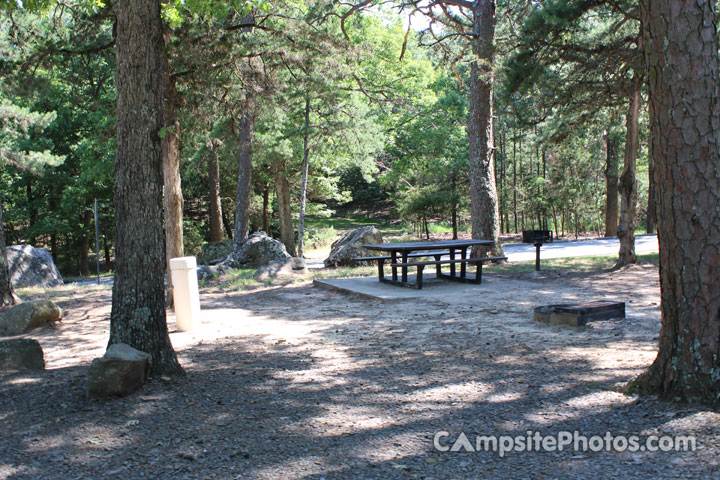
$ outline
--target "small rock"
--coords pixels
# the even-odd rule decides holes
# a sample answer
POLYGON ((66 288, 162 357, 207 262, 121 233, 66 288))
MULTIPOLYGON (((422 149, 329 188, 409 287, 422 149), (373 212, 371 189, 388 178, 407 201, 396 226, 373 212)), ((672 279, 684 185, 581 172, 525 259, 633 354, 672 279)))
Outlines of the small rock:
POLYGON ((150 355, 135 349, 125 344, 113 344, 107 350, 104 356, 93 361, 88 372, 87 381, 87 394, 88 398, 122 397, 131 394, 140 388, 146 381, 151 361, 150 355))
POLYGON ((62 319, 62 311, 54 302, 47 300, 39 300, 22 303, 13 307, 4 314, 0 319, 0 334, 5 335, 20 335, 36 328, 48 325, 52 325, 62 319))
POLYGON ((305 260, 298 257, 289 258, 273 261, 268 265, 260 268, 255 272, 254 277, 256 280, 261 281, 271 278, 276 278, 284 276, 306 274, 308 270, 305 265, 305 260))
POLYGON ((0 371, 11 370, 36 369, 43 370, 45 366, 43 351, 38 341, 33 339, 13 339, 0 342, 0 371))

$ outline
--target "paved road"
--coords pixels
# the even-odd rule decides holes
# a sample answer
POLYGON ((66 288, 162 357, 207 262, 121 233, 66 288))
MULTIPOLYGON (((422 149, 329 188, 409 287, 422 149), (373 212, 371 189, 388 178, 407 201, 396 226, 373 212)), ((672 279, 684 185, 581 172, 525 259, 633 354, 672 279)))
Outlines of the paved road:
MULTIPOLYGON (((619 250, 619 240, 615 238, 602 238, 594 240, 560 241, 544 244, 541 249, 541 259, 593 256, 602 256, 617 255, 619 250)), ((502 247, 510 262, 530 261, 535 259, 535 247, 531 244, 509 244, 502 247)), ((658 252, 657 236, 653 234, 636 236, 636 253, 641 254, 658 252)))

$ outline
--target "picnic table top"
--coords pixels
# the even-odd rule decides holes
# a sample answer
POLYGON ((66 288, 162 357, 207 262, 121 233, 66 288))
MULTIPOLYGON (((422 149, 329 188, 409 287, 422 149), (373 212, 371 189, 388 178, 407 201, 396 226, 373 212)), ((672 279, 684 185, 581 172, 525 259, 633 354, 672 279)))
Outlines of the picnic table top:
POLYGON ((477 245, 488 246, 493 244, 492 240, 470 239, 466 240, 428 241, 395 243, 373 244, 362 245, 369 250, 390 251, 403 251, 426 250, 455 249, 459 249, 477 245))

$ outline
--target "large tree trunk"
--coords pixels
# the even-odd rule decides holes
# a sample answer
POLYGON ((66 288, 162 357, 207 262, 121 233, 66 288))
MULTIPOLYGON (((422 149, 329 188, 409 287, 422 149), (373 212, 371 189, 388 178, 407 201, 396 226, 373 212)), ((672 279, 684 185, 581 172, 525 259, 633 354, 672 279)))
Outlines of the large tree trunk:
POLYGON ((657 222, 656 209, 657 202, 655 193, 654 174, 654 163, 652 157, 648 155, 648 191, 647 214, 646 219, 647 233, 655 233, 657 228, 656 226, 657 222))
MULTIPOLYGON (((163 54, 162 59, 164 66, 163 82, 164 92, 163 101, 165 134, 162 139, 162 168, 164 183, 165 243, 167 281, 166 300, 166 306, 173 307, 173 290, 169 264, 170 259, 184 257, 183 232, 183 209, 184 201, 181 188, 179 143, 179 122, 176 110, 177 94, 175 82, 175 78, 172 74, 169 56, 163 54)), ((165 44, 170 43, 170 34, 165 34, 164 39, 165 44)))
POLYGON ((285 245, 288 252, 291 256, 296 256, 294 234, 292 222, 290 199, 290 186, 287 176, 285 160, 281 165, 276 166, 275 171, 275 182, 276 196, 278 207, 278 212, 280 232, 280 240, 285 245))
POLYGON ((621 207, 620 224, 617 232, 620 243, 619 257, 615 268, 637 263, 637 257, 635 251, 635 237, 637 201, 636 161, 639 144, 638 136, 639 126, 639 113, 642 100, 641 92, 642 86, 642 76, 638 67, 635 71, 632 81, 632 88, 629 108, 626 121, 626 138, 624 167, 620 179, 619 190, 621 198, 621 207))
POLYGON ((305 102, 304 123, 303 150, 302 178, 301 183, 301 190, 300 209, 298 229, 297 255, 302 258, 304 254, 304 225, 307 197, 307 186, 309 170, 309 145, 310 123, 310 95, 306 94, 305 102))
POLYGON ((492 240, 493 245, 489 253, 493 256, 502 255, 502 248, 499 242, 499 213, 494 171, 493 98, 494 77, 493 73, 494 39, 496 18, 495 13, 495 0, 477 1, 474 7, 474 30, 475 38, 473 42, 474 53, 478 57, 471 63, 470 102, 468 128, 468 135, 470 147, 470 184, 472 231, 472 238, 492 240))
POLYGON ((209 153, 207 157, 208 179, 208 196, 209 210, 210 242, 219 242, 223 240, 223 232, 222 209, 220 194, 220 179, 219 158, 212 139, 210 139, 210 144, 209 153))
POLYGON ((660 251, 660 275, 662 320, 658 356, 650 368, 630 386, 644 393, 656 393, 664 397, 720 404, 720 243, 720 217, 716 211, 720 201, 720 105, 718 75, 718 37, 716 27, 714 1, 684 2, 673 0, 642 0, 641 5, 645 30, 645 48, 649 70, 651 145, 658 199, 658 235, 660 251))
POLYGON ((238 159, 238 172, 236 200, 234 243, 236 250, 247 237, 249 233, 251 196, 252 192, 252 144, 256 114, 255 100, 250 92, 248 95, 245 111, 238 122, 238 142, 239 146, 238 159))
POLYGON ((614 135, 609 132, 605 134, 606 152, 606 167, 605 171, 606 187, 605 222, 605 237, 612 237, 617 235, 618 219, 618 162, 616 145, 617 141, 614 135))
POLYGON ((166 321, 164 285, 165 260, 163 237, 163 151, 159 134, 163 126, 163 80, 165 72, 160 4, 152 0, 117 0, 116 11, 117 144, 114 195, 116 217, 116 270, 113 289, 109 344, 125 343, 152 356, 151 374, 175 375, 183 373, 169 339, 166 321))
POLYGON ((0 306, 17 304, 19 300, 15 293, 11 283, 11 279, 9 271, 9 267, 6 255, 6 245, 3 220, 2 219, 2 199, 0 199, 0 306))

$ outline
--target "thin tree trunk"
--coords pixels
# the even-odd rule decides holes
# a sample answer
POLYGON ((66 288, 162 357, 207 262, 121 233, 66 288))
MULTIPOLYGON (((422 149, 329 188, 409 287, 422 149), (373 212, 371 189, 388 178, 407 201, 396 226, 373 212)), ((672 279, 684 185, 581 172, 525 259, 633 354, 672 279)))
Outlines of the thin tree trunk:
POLYGON ((657 206, 662 321, 657 358, 648 370, 631 386, 643 393, 659 394, 663 397, 720 404, 720 247, 720 217, 716 211, 720 201, 720 110, 718 44, 714 1, 682 2, 663 0, 640 0, 645 34, 645 49, 649 75, 651 146, 658 199, 657 206))
MULTIPOLYGON (((29 230, 31 233, 34 232, 34 228, 37 223, 37 218, 38 214, 32 189, 32 179, 27 177, 26 192, 26 196, 28 207, 28 212, 29 230)), ((29 237, 29 242, 31 245, 35 245, 37 239, 34 234, 29 237)))
POLYGON ((618 219, 618 161, 616 149, 616 137, 609 132, 605 134, 606 154, 606 167, 605 171, 606 187, 605 226, 605 237, 612 237, 617 235, 618 219))
POLYGON ((89 265, 89 233, 91 226, 93 212, 86 207, 83 217, 83 231, 80 243, 80 276, 90 276, 89 265))
POLYGON ((116 218, 116 271, 113 288, 109 344, 123 343, 150 354, 152 358, 151 375, 178 375, 183 373, 169 339, 166 320, 164 283, 165 261, 163 237, 163 151, 159 135, 163 125, 163 79, 166 74, 163 53, 162 23, 159 3, 151 0, 118 0, 115 11, 116 16, 117 145, 114 195, 116 218))
POLYGON ((218 242, 222 241, 224 237, 222 221, 222 208, 220 196, 220 175, 219 160, 213 139, 209 139, 210 144, 209 153, 207 157, 208 179, 208 196, 209 210, 210 242, 218 242))
POLYGON ((107 235, 104 231, 102 235, 103 241, 103 246, 105 259, 106 269, 107 272, 111 271, 111 261, 110 248, 110 244, 108 240, 107 235))
POLYGON ((229 239, 233 239, 234 235, 232 222, 227 213, 228 208, 223 208, 221 203, 221 210, 222 208, 221 217, 222 223, 224 230, 225 234, 229 239))
MULTIPOLYGON (((165 255, 165 270, 167 274, 166 305, 171 308, 174 304, 173 294, 172 277, 170 273, 169 263, 170 259, 184 256, 183 233, 183 211, 184 201, 181 187, 179 141, 179 131, 180 125, 176 110, 177 95, 175 78, 172 73, 169 55, 163 55, 163 95, 164 133, 161 144, 162 148, 162 168, 164 187, 165 255)), ((164 34, 164 41, 166 46, 171 40, 171 34, 164 34)))
POLYGON ((238 169, 235 218, 235 229, 233 242, 236 251, 249 234, 251 196, 252 192, 252 164, 253 150, 252 145, 256 115, 256 104, 252 93, 248 91, 244 112, 238 123, 238 169))
POLYGON ((458 239, 458 223, 457 219, 458 207, 458 203, 457 182, 456 173, 453 169, 451 176, 452 199, 451 210, 451 219, 453 239, 458 239))
POLYGON ((301 185, 300 208, 298 231, 298 239, 297 243, 298 251, 298 257, 304 257, 304 226, 307 197, 307 188, 309 169, 309 145, 310 123, 310 96, 306 93, 305 101, 304 124, 303 147, 303 153, 302 176, 301 185))
POLYGON ((517 164, 516 153, 517 139, 515 130, 513 130, 513 204, 514 226, 514 233, 517 234, 518 232, 518 222, 517 199, 517 164))
POLYGON ((57 234, 53 232, 50 236, 51 255, 52 255, 54 261, 57 263, 58 254, 57 243, 57 234))
POLYGON ((287 176, 285 160, 275 169, 275 183, 276 195, 278 206, 278 212, 280 231, 280 240, 285 245, 288 252, 291 256, 296 256, 295 243, 292 222, 290 199, 290 188, 287 176))
POLYGON ((499 256, 503 254, 499 239, 499 213, 498 200, 494 174, 493 97, 494 78, 492 65, 494 56, 495 12, 496 0, 487 0, 480 2, 476 2, 473 8, 473 29, 475 36, 473 42, 474 53, 477 57, 471 64, 470 101, 468 127, 468 136, 470 147, 470 187, 472 227, 472 238, 492 240, 493 244, 489 252, 491 256, 499 256))
POLYGON ((263 189, 263 230, 270 236, 269 228, 270 230, 269 217, 269 204, 270 206, 269 197, 270 193, 269 182, 265 182, 263 189))
POLYGON ((618 235, 620 243, 619 257, 615 267, 618 268, 626 265, 638 263, 635 251, 635 236, 637 201, 636 163, 639 144, 638 134, 639 128, 639 114, 642 97, 642 80, 639 67, 634 72, 630 103, 627 116, 625 158, 624 166, 619 185, 619 190, 621 198, 621 207, 620 224, 618 230, 618 235))
POLYGON ((3 219, 2 199, 0 199, 0 306, 7 305, 13 305, 19 302, 19 300, 15 293, 11 282, 11 278, 6 253, 6 246, 3 219))

